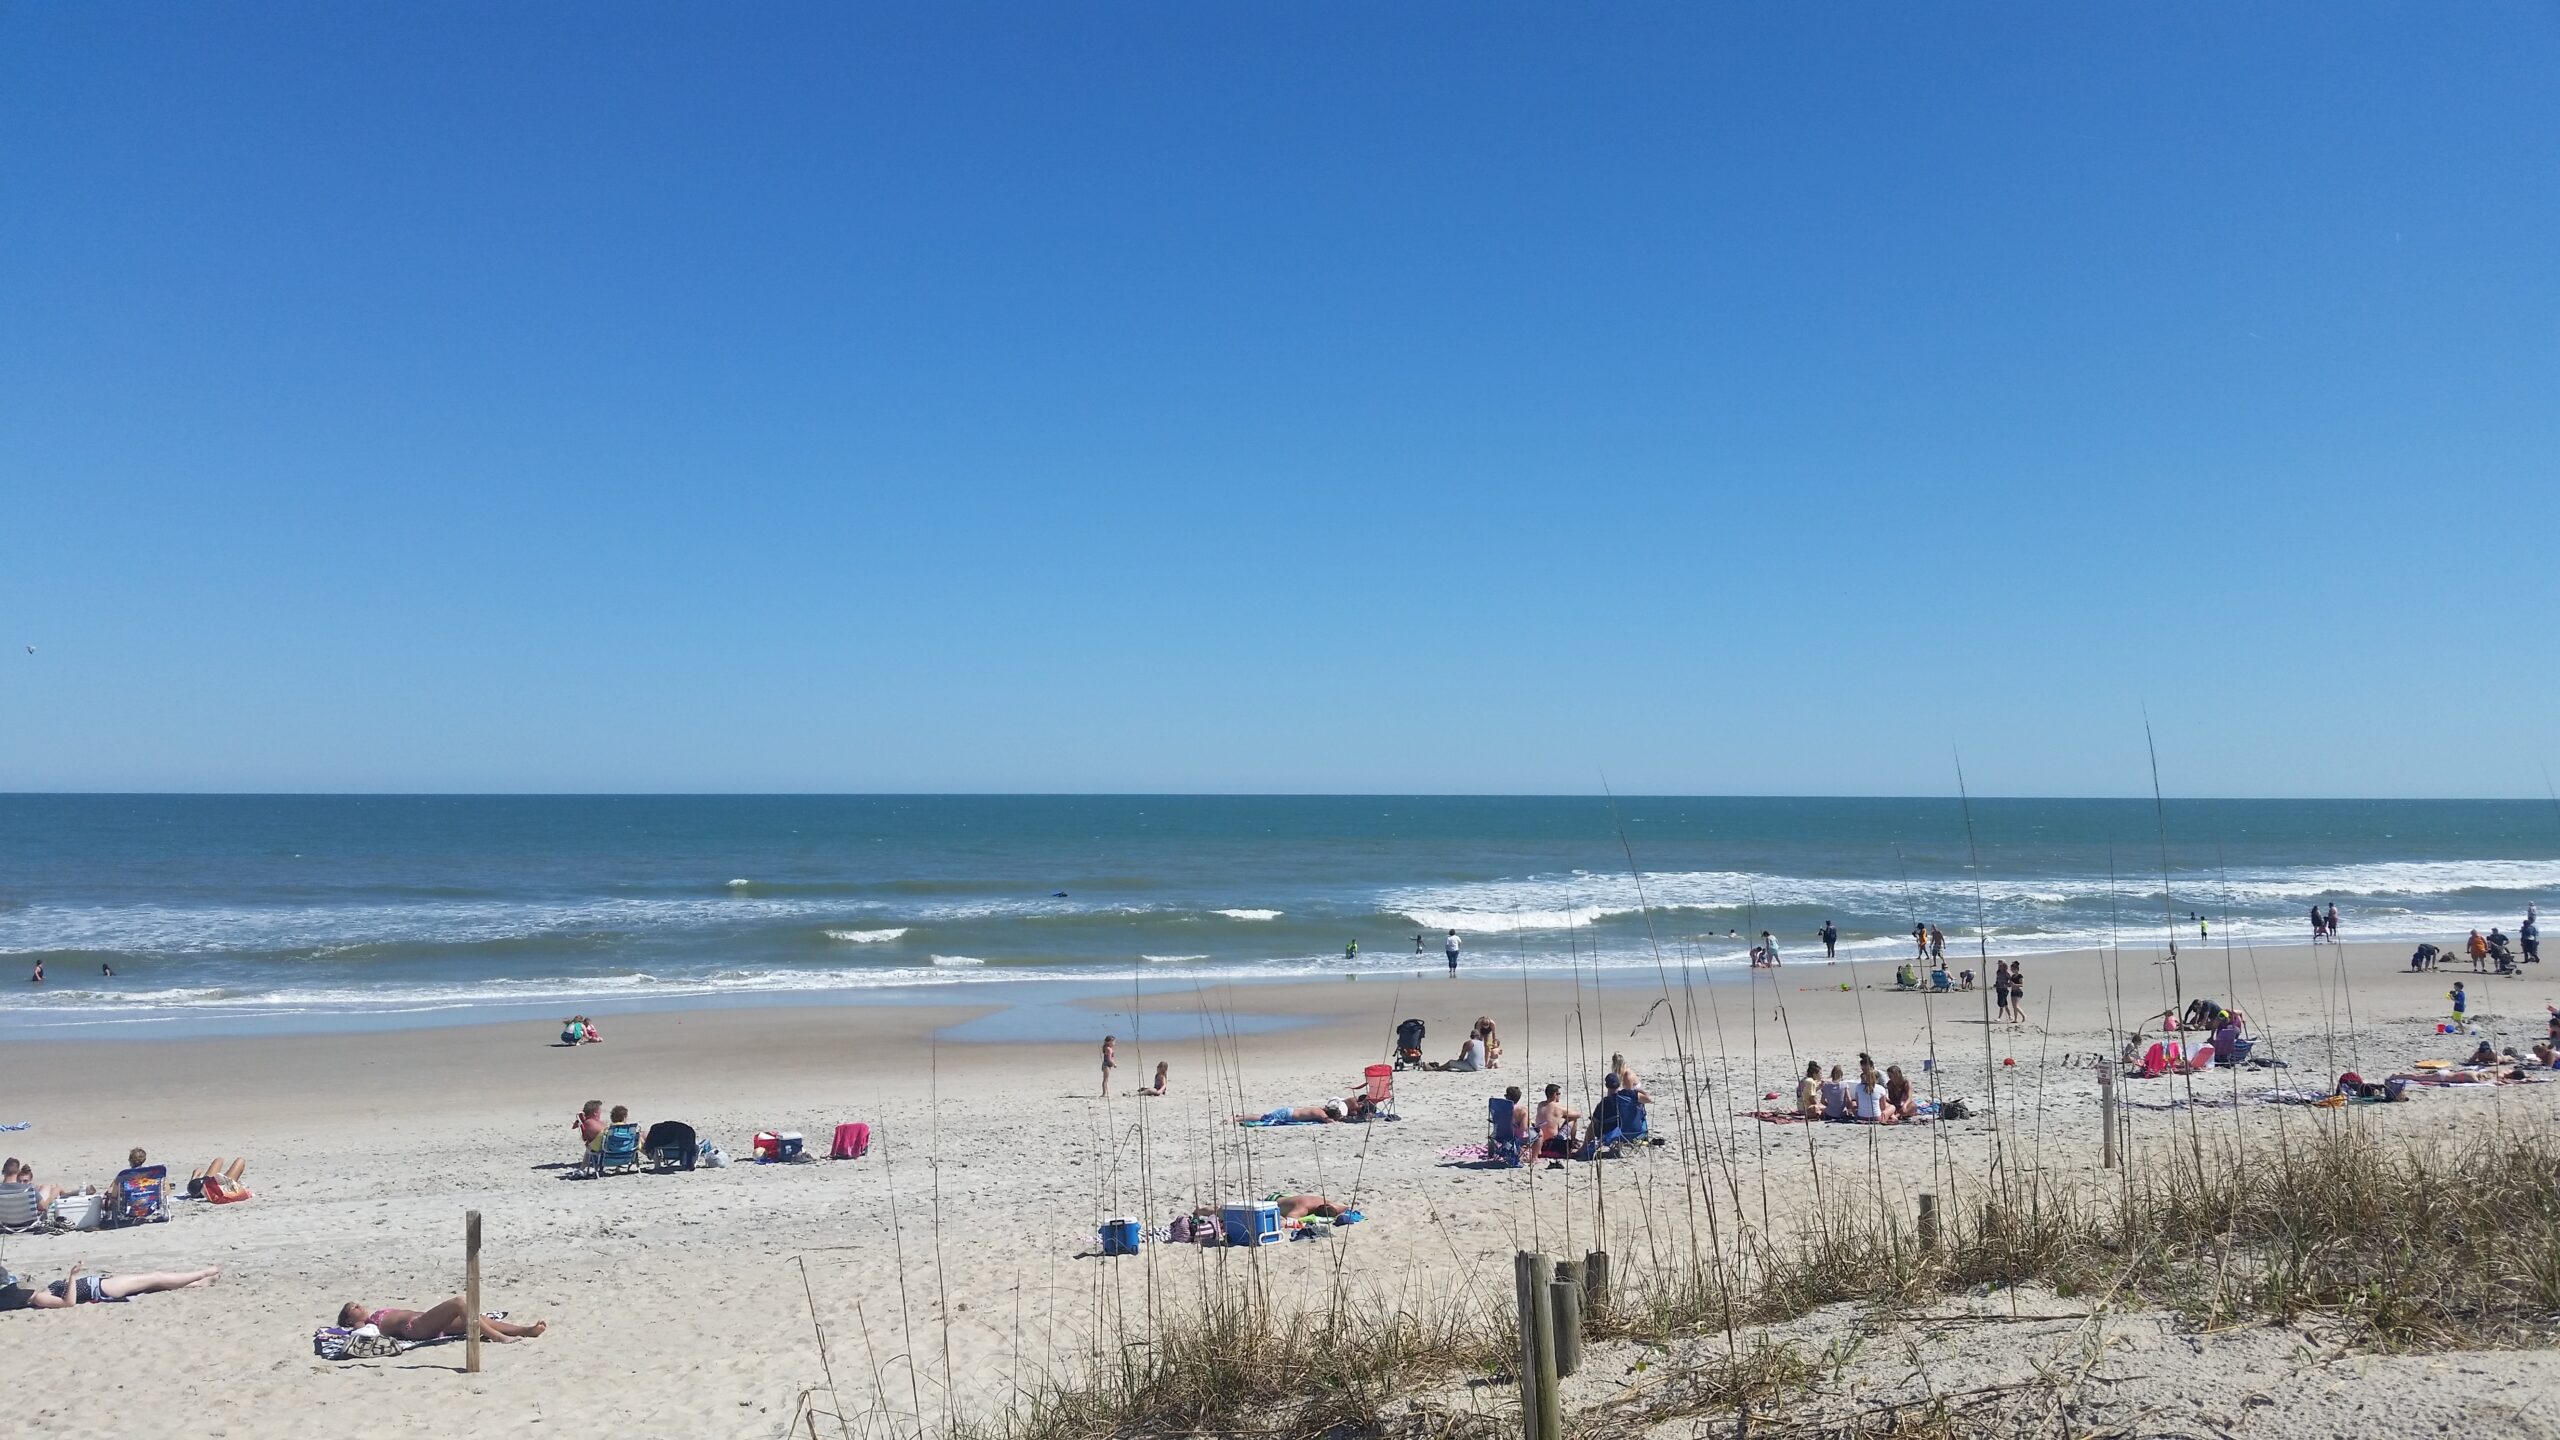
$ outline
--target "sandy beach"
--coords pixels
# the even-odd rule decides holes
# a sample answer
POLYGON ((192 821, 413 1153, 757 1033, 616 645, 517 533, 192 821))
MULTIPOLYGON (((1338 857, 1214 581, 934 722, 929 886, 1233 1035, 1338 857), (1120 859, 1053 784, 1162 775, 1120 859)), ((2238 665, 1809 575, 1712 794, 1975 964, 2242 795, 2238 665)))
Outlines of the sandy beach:
MULTIPOLYGON (((135 1145, 179 1175, 213 1155, 247 1155, 254 1202, 219 1208, 179 1199, 167 1225, 4 1241, 6 1267, 25 1276, 222 1265, 217 1285, 110 1306, 0 1315, 21 1434, 111 1437, 175 1422, 209 1435, 780 1435, 803 1392, 829 1384, 810 1320, 814 1305, 843 1405, 891 1433, 953 1414, 995 1415, 1042 1375, 1072 1375, 1096 1344, 1140 1340, 1207 1292, 1258 1284, 1282 1302, 1344 1292, 1426 1306, 1507 1294, 1514 1249, 1611 1250, 1634 1283, 1687 1242, 1682 1150, 1715 1145, 1747 1179, 1722 1218, 1783 1233, 1828 1185, 1904 1207, 1941 1172, 1981 1167, 1995 1127, 1982 1118, 1933 1127, 1775 1126, 1737 1118, 1815 1061, 1854 1064, 1861 1049, 1982 1112, 1997 1089, 2001 1136, 2040 1170, 2087 1174, 2097 1165, 2096 1090, 2087 1054, 2122 1043, 2107 1022, 2118 975, 2133 1010, 2158 1010, 2153 957, 2080 954, 2029 960, 2029 1025, 1985 1027, 1983 996, 1896 993, 1889 966, 1797 963, 1740 980, 1587 986, 1484 975, 1222 988, 1147 1002, 1155 1014, 1290 1016, 1284 1031, 1157 1042, 1124 1030, 1112 1096, 1100 1096, 1097 1042, 1042 1044, 937 1043, 933 1035, 988 1008, 834 1005, 612 1017, 604 1044, 559 1049, 551 1026, 511 1025, 242 1039, 21 1042, 0 1049, 0 1121, 31 1124, 0 1142, 54 1184, 104 1184, 135 1145), (1665 1147, 1621 1163, 1494 1171, 1446 1163, 1442 1152, 1482 1140, 1486 1099, 1504 1084, 1563 1083, 1576 1104, 1614 1050, 1644 1073, 1665 1147), (757 1129, 799 1130, 819 1149, 837 1121, 870 1122, 876 1145, 859 1161, 572 1179, 572 1114, 587 1099, 691 1124, 738 1158, 757 1129), (489 1350, 483 1374, 463 1376, 459 1341, 367 1363, 315 1359, 310 1337, 346 1301, 422 1307, 461 1288, 463 1213, 484 1214, 486 1305, 553 1326, 542 1339, 489 1350), (1251 1252, 1151 1244, 1135 1259, 1090 1259, 1099 1219, 1135 1215, 1155 1231, 1196 1202, 1310 1190, 1359 1204, 1365 1219, 1330 1238, 1251 1252), (1430 1058, 1447 1059, 1477 1014, 1497 1019, 1506 1050, 1495 1074, 1399 1073, 1394 1122, 1240 1130, 1232 1114, 1349 1092, 1405 1014, 1426 1020, 1430 1058), (1172 1063, 1167 1099, 1130 1095, 1159 1059, 1172 1063)), ((2451 979, 2465 980, 2484 1030, 2519 1049, 2539 1037, 2554 987, 2542 976, 2407 975, 2397 946, 2182 956, 2189 994, 2233 995, 2287 1069, 2131 1084, 2129 1099, 2240 1099, 2197 1114, 2221 1133, 2254 1134, 2312 1113, 2247 1102, 2253 1092, 2463 1055, 2476 1041, 2434 1034, 2451 979)), ((2553 1119, 2560 1084, 2443 1092, 2356 1112, 2354 1122, 2424 1143, 2553 1119)), ((2295 1416, 2306 1435, 2358 1405, 2368 1434, 2453 1403, 2395 1361, 2295 1416)), ((2134 1108, 2136 1154, 2179 1134, 2180 1112, 2134 1108)), ((2299 1388, 2252 1412, 2252 1434, 2279 1434, 2314 1390, 2299 1388)), ((2210 1384, 2221 1348, 2174 1348, 2210 1384)))

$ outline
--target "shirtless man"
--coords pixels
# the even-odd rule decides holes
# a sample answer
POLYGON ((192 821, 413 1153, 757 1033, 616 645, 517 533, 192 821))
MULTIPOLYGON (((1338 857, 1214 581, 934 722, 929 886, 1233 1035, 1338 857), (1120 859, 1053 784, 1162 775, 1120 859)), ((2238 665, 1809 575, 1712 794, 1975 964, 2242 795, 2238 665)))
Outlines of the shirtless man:
POLYGON ((1561 1084, 1551 1083, 1545 1088, 1545 1097, 1537 1108, 1534 1122, 1541 1151, 1568 1154, 1575 1148, 1580 1113, 1568 1107, 1561 1101, 1561 1084))

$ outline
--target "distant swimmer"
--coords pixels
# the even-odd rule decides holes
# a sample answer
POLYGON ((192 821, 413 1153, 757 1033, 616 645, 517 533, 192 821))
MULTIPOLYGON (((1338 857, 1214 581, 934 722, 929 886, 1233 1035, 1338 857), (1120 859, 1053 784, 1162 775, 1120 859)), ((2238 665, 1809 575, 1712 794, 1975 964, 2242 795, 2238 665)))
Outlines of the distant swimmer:
POLYGON ((108 977, 113 977, 116 973, 113 969, 111 964, 102 963, 102 975, 108 977))
POLYGON ((1425 953, 1425 937, 1418 933, 1413 937, 1415 953, 1425 953))
POLYGON ((1069 898, 1069 892, 1063 890, 1052 892, 1052 898, 1069 898))
POLYGON ((44 965, 43 961, 39 959, 30 978, 30 983, 40 985, 45 982, 44 965))
POLYGON ((1356 958, 1358 951, 1358 943, 1355 939, 1346 944, 1344 955, 1347 960, 1356 958))

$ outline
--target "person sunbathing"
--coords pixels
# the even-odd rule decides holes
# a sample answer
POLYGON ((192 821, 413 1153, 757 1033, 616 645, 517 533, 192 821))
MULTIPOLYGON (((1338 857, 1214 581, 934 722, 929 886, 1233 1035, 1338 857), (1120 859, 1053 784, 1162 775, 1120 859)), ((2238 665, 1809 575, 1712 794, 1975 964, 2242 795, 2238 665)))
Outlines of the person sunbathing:
MULTIPOLYGON (((1350 1100, 1330 1099, 1319 1104, 1278 1107, 1260 1115, 1236 1114, 1235 1119, 1238 1124, 1255 1123, 1264 1125, 1352 1123, 1356 1117, 1350 1100)), ((1363 1093, 1350 1099, 1365 1101, 1366 1097, 1363 1093)))
POLYGON ((218 1266, 183 1272, 144 1272, 114 1275, 84 1274, 81 1262, 74 1262, 64 1278, 39 1291, 14 1283, 0 1288, 0 1311, 66 1309, 82 1304, 123 1302, 135 1296, 209 1285, 221 1274, 218 1266))
MULTIPOLYGON (((1283 1220, 1300 1220, 1311 1217, 1334 1218, 1350 1211, 1353 1207, 1333 1202, 1318 1194, 1307 1193, 1272 1197, 1283 1220)), ((1222 1207, 1212 1204, 1196 1205, 1192 1214, 1198 1217, 1219 1218, 1223 1215, 1222 1207)))
MULTIPOLYGON (((454 1297, 423 1311, 394 1308, 372 1308, 359 1301, 348 1302, 339 1312, 337 1324, 352 1330, 370 1324, 389 1337, 415 1343, 463 1336, 469 1311, 464 1298, 454 1297)), ((538 1337, 547 1331, 547 1321, 518 1324, 483 1316, 480 1325, 482 1338, 492 1344, 538 1337)))
POLYGON ((2534 1060, 2547 1068, 2560 1068, 2560 1049, 2556 1049, 2549 1040, 2536 1041, 2531 1052, 2534 1060))
POLYGON ((249 1194, 242 1183, 247 1163, 245 1157, 228 1160, 218 1156, 204 1166, 200 1167, 191 1173, 185 1192, 190 1198, 210 1198, 219 1201, 248 1198, 249 1194))
POLYGON ((2475 1067, 2494 1067, 2502 1063, 2513 1064, 2516 1058, 2510 1053, 2502 1055, 2489 1039, 2483 1038, 2466 1063, 2475 1067))

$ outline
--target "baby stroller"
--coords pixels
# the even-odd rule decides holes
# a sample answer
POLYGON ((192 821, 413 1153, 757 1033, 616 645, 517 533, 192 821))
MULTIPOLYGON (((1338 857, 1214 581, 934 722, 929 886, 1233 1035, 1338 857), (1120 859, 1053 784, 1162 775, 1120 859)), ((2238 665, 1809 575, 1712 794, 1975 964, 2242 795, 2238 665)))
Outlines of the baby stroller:
POLYGON ((1417 1018, 1408 1018, 1397 1026, 1393 1058, 1394 1068, 1398 1070, 1423 1068, 1424 1064, 1421 1045, 1426 1029, 1424 1022, 1417 1018))

